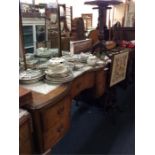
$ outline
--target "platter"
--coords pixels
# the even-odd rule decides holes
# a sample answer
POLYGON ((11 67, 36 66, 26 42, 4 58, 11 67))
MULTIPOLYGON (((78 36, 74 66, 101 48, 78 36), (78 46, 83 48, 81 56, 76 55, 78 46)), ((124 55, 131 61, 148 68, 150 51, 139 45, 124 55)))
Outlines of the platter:
POLYGON ((23 71, 19 73, 19 82, 23 84, 29 84, 37 82, 40 80, 42 80, 44 77, 45 73, 40 70, 36 70, 28 69, 25 71, 23 71))
POLYGON ((45 79, 46 78, 44 81, 49 84, 60 84, 68 82, 73 80, 73 74, 70 73, 68 76, 61 78, 62 77, 56 78, 50 78, 46 75, 45 79))

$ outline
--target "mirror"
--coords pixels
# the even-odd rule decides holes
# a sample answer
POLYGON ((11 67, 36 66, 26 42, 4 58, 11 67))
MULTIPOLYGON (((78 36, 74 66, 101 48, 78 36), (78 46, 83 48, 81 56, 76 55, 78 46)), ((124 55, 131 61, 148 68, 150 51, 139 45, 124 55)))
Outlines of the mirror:
POLYGON ((20 35, 22 39, 20 39, 20 51, 23 51, 19 53, 20 61, 20 65, 24 67, 24 59, 23 55, 25 55, 25 61, 27 65, 27 68, 32 68, 36 67, 36 64, 39 64, 48 60, 52 57, 59 56, 61 56, 60 43, 60 31, 58 9, 58 5, 57 0, 51 0, 46 3, 46 1, 44 0, 40 0, 39 2, 34 0, 20 0, 20 16, 21 18, 20 35))

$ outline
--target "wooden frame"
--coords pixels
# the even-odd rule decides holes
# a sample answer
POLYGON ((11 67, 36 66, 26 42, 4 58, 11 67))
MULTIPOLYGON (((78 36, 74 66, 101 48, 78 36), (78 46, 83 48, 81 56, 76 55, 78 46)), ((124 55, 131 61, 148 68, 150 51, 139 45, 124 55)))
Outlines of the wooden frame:
POLYGON ((122 52, 113 56, 112 67, 111 72, 110 83, 110 87, 111 87, 116 84, 122 81, 126 78, 126 74, 128 59, 129 55, 129 51, 124 51, 126 52, 122 52))
POLYGON ((86 13, 88 14, 82 14, 82 17, 84 21, 85 27, 86 31, 87 30, 92 27, 92 19, 93 17, 91 13, 86 13))

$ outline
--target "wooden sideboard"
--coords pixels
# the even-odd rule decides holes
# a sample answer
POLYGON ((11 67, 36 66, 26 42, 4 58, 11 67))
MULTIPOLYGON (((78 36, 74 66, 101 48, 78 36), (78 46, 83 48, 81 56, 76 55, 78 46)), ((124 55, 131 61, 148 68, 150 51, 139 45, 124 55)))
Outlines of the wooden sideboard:
POLYGON ((106 81, 104 76, 105 76, 103 67, 102 67, 94 69, 83 72, 83 73, 72 80, 72 81, 65 84, 61 85, 57 88, 47 94, 43 94, 32 91, 32 97, 33 99, 31 104, 25 107, 31 114, 33 122, 33 131, 34 144, 35 148, 34 153, 41 154, 48 152, 47 150, 51 151, 50 150, 66 133, 69 129, 70 128, 71 110, 72 99, 76 96, 82 91, 86 89, 93 89, 94 93, 94 97, 98 97, 103 95, 105 87, 105 83, 106 81))

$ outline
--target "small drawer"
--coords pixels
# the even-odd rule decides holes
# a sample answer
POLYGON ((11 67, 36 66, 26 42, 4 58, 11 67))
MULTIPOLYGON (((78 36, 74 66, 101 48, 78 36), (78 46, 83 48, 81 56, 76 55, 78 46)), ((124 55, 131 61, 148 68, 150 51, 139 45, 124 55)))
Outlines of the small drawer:
POLYGON ((63 120, 65 119, 61 119, 55 126, 51 128, 46 132, 43 134, 44 148, 44 150, 46 150, 54 146, 65 134, 68 130, 69 128, 69 119, 63 120))
POLYGON ((93 87, 94 83, 94 73, 92 72, 88 72, 86 73, 75 79, 76 80, 72 82, 71 90, 71 94, 72 98, 73 98, 79 94, 79 93, 85 89, 93 87))
POLYGON ((47 131, 50 128, 56 125, 58 121, 59 123, 60 119, 69 115, 70 115, 70 110, 71 100, 69 96, 67 96, 58 103, 57 103, 54 105, 48 108, 44 109, 41 113, 41 119, 43 131, 47 131))

